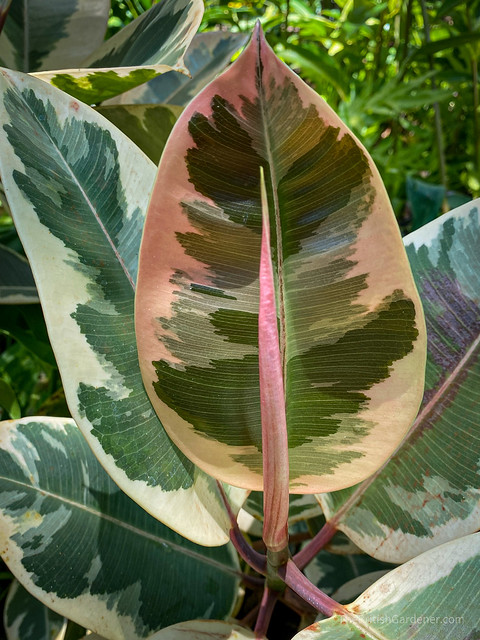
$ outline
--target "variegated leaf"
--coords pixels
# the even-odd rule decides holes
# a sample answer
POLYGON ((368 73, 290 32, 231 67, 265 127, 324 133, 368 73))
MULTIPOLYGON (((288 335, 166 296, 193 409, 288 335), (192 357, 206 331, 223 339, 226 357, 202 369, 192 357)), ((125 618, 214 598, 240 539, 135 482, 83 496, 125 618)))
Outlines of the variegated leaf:
POLYGON ((338 615, 310 626, 295 636, 294 640, 391 640, 433 640, 474 640, 480 636, 480 624, 477 595, 480 590, 480 534, 475 534, 445 544, 421 555, 389 573, 376 582, 351 604, 346 606, 346 615, 338 615))
POLYGON ((206 637, 209 640, 252 640, 257 637, 250 629, 243 627, 238 624, 214 620, 189 620, 164 629, 150 637, 149 640, 185 640, 186 637, 189 640, 205 640, 206 637))
POLYGON ((80 69, 75 68, 41 72, 34 74, 88 104, 98 103, 140 85, 166 71, 173 70, 187 72, 183 59, 186 50, 198 28, 203 14, 203 0, 163 0, 141 15, 104 43, 89 57, 84 61, 80 69))
POLYGON ((342 604, 347 603, 360 596, 363 592, 387 573, 390 571, 387 569, 379 570, 369 572, 352 579, 340 586, 331 596, 333 600, 342 604))
POLYGON ((184 106, 192 99, 227 66, 233 54, 245 44, 247 38, 246 34, 221 31, 196 34, 185 54, 185 65, 189 71, 191 77, 172 72, 168 72, 136 88, 122 94, 107 102, 111 104, 166 104, 184 106))
POLYGON ((24 72, 31 72, 64 67, 77 67, 96 49, 100 46, 104 38, 111 4, 109 0, 48 0, 13 0, 10 8, 0 42, 0 65, 24 72))
MULTIPOLYGON (((326 594, 333 597, 334 592, 351 579, 376 570, 385 572, 394 569, 395 565, 384 563, 361 553, 344 555, 330 553, 322 549, 306 567, 304 572, 308 579, 326 594)), ((358 595, 365 589, 357 591, 358 595)))
POLYGON ((7 640, 63 640, 67 623, 66 619, 48 608, 30 593, 15 579, 10 586, 4 609, 4 626, 7 640))
POLYGON ((285 375, 291 492, 308 493, 343 488, 373 473, 394 450, 415 417, 422 394, 425 353, 424 319, 395 219, 378 173, 364 149, 319 96, 276 58, 258 30, 242 56, 190 103, 176 123, 163 154, 143 236, 136 308, 136 329, 142 373, 150 398, 173 440, 200 467, 228 483, 256 490, 263 488, 258 363, 258 280, 261 232, 260 167, 265 171, 271 220, 281 344, 285 375))
POLYGON ((386 466, 362 484, 352 489, 319 497, 327 518, 370 555, 392 562, 403 562, 435 545, 478 530, 480 520, 480 278, 480 199, 461 206, 407 236, 404 241, 425 312, 428 332, 428 352, 425 396, 419 413, 405 441, 386 466))
POLYGON ((133 319, 134 290, 139 246, 146 207, 154 178, 155 166, 133 143, 97 113, 54 88, 30 76, 4 71, 0 75, 2 106, 0 110, 1 174, 16 225, 35 275, 51 340, 62 375, 69 408, 96 455, 120 487, 153 515, 191 539, 206 544, 224 544, 230 524, 215 482, 200 471, 173 446, 152 408, 143 387, 137 357, 133 319))
POLYGON ((31 270, 27 260, 15 251, 4 245, 0 245, 0 304, 23 304, 38 303, 39 299, 31 270))
POLYGON ((170 132, 182 110, 181 107, 162 105, 146 105, 118 105, 97 107, 97 111, 105 117, 130 138, 154 163, 158 164, 170 132))
MULTIPOLYGON (((320 515, 321 511, 317 501, 314 496, 301 494, 298 495, 290 494, 289 499, 289 514, 288 521, 290 525, 320 515)), ((251 492, 242 508, 261 521, 263 518, 263 492, 251 492)))
POLYGON ((35 596, 57 612, 111 640, 143 638, 164 627, 181 621, 190 616, 220 618, 229 615, 236 600, 238 587, 238 560, 232 545, 216 548, 201 547, 189 542, 150 516, 118 489, 96 460, 72 419, 25 418, 0 424, 0 549, 4 560, 21 583, 35 596))

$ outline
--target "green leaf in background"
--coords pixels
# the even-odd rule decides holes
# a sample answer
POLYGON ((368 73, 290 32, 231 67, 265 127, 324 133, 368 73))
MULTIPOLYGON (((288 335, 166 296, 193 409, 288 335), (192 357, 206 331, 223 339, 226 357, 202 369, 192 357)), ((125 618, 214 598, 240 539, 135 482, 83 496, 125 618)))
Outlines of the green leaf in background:
POLYGON ((157 166, 171 130, 183 108, 170 105, 147 104, 143 105, 121 105, 102 106, 95 109, 111 122, 134 142, 157 166))
POLYGON ((392 571, 376 582, 351 604, 346 606, 348 613, 324 620, 305 629, 295 636, 294 640, 386 640, 429 640, 433 639, 474 640, 480 636, 477 595, 480 589, 480 534, 473 534, 448 543, 421 555, 392 571))
POLYGON ((317 44, 310 46, 307 44, 297 45, 289 44, 286 48, 281 50, 280 55, 283 60, 295 69, 301 68, 303 76, 311 80, 320 89, 325 82, 334 86, 342 100, 346 100, 349 93, 349 80, 338 63, 321 45, 317 44))
POLYGON ((428 349, 425 396, 417 418, 404 442, 387 465, 362 484, 349 490, 318 496, 328 521, 344 532, 361 548, 371 555, 387 561, 401 563, 436 545, 478 530, 480 514, 480 454, 478 446, 480 387, 480 200, 476 200, 436 219, 426 226, 406 236, 404 241, 425 312, 428 335, 428 349))
POLYGON ((2 409, 6 411, 12 419, 17 419, 21 417, 21 409, 16 395, 10 384, 4 379, 0 377, 0 417, 2 417, 2 409))
MULTIPOLYGON (((315 497, 311 495, 299 494, 290 494, 289 499, 289 512, 288 521, 290 525, 303 520, 321 515, 321 510, 315 497)), ((263 492, 251 491, 242 508, 258 520, 263 520, 263 492)))
POLYGON ((377 171, 367 153, 320 97, 278 60, 257 30, 245 51, 231 67, 209 85, 182 113, 163 152, 143 235, 136 306, 137 343, 144 382, 152 402, 174 442, 202 469, 228 483, 258 491, 263 488, 258 363, 258 277, 261 233, 260 166, 264 168, 271 219, 273 257, 276 273, 281 345, 285 375, 291 493, 309 493, 344 487, 371 474, 394 450, 415 417, 422 392, 425 352, 423 315, 395 219, 377 171))
POLYGON ((118 485, 153 515, 195 541, 207 544, 224 544, 228 539, 229 521, 215 482, 201 472, 174 447, 152 409, 141 380, 135 341, 133 307, 139 245, 145 213, 155 174, 155 165, 125 136, 93 110, 38 79, 14 72, 3 71, 0 76, 2 107, 0 111, 1 169, 2 179, 17 227, 35 276, 54 351, 64 379, 65 393, 70 410, 95 453, 118 485))
POLYGON ((4 614, 4 624, 6 636, 6 640, 64 640, 67 623, 66 619, 48 608, 30 594, 16 579, 11 584, 5 605, 4 614))
POLYGON ((440 185, 433 185, 418 179, 411 176, 407 176, 406 184, 407 190, 407 199, 409 203, 412 219, 412 231, 418 229, 436 218, 441 213, 442 205, 446 195, 446 190, 444 186, 440 185))
POLYGON ((9 8, 11 4, 12 0, 0 0, 0 33, 2 32, 6 18, 8 14, 9 8))
POLYGON ((382 569, 365 573, 354 578, 341 585, 332 595, 332 599, 339 603, 346 604, 357 598, 359 596, 368 588, 387 573, 389 572, 389 569, 382 569))
POLYGON ((103 42, 110 9, 110 0, 35 0, 12 0, 9 12, 0 40, 0 65, 24 72, 32 72, 52 69, 77 67, 103 42))
POLYGON ((326 594, 330 596, 348 581, 361 575, 374 571, 390 571, 395 565, 385 563, 361 553, 343 555, 330 553, 322 549, 307 566, 304 572, 308 579, 326 594))
POLYGON ((167 71, 174 70, 187 73, 183 60, 186 50, 198 28, 203 14, 203 2, 199 0, 163 0, 141 15, 103 44, 88 58, 84 61, 80 69, 65 69, 35 73, 36 76, 52 84, 80 100, 89 104, 98 103, 135 87, 167 71))
POLYGON ((8 247, 0 244, 0 304, 19 304, 38 303, 39 301, 33 276, 27 260, 22 256, 8 247))
POLYGON ((173 72, 168 72, 135 89, 128 91, 109 101, 108 104, 164 104, 184 106, 193 98, 219 73, 226 67, 234 53, 238 51, 245 43, 248 38, 245 34, 218 31, 196 34, 186 52, 185 57, 185 65, 192 78, 173 72))
POLYGON ((230 614, 237 597, 239 580, 237 555, 231 545, 215 548, 201 547, 189 542, 153 518, 121 492, 98 463, 72 419, 25 418, 19 421, 0 423, 0 547, 3 558, 16 577, 31 593, 57 612, 111 640, 132 640, 146 637, 159 629, 190 617, 223 618, 230 614))
POLYGON ((410 63, 413 58, 418 57, 427 57, 438 52, 473 44, 478 44, 480 40, 480 31, 474 31, 476 32, 465 33, 456 36, 452 36, 447 38, 434 40, 413 51, 411 55, 406 59, 405 64, 410 63))

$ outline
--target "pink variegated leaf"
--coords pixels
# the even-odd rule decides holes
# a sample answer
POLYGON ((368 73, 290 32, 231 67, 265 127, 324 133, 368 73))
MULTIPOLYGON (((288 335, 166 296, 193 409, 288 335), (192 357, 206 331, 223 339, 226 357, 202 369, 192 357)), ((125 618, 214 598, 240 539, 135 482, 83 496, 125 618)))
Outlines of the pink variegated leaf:
POLYGON ((235 486, 263 490, 262 433, 260 406, 258 306, 262 226, 260 167, 264 168, 272 234, 271 243, 284 380, 291 493, 316 493, 344 488, 369 476, 391 455, 415 417, 422 396, 425 358, 425 331, 422 311, 395 218, 379 175, 366 151, 323 100, 275 57, 258 27, 249 45, 237 61, 194 99, 179 118, 164 151, 149 207, 141 250, 136 305, 136 333, 143 379, 152 402, 171 438, 187 456, 210 474, 235 486))

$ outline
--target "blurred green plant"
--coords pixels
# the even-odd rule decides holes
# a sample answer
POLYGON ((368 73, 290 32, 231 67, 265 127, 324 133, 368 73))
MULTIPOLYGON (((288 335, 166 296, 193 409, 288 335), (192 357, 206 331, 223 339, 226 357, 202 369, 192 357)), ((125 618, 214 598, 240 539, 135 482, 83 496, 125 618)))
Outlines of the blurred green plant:
MULTIPOLYGON (((480 1, 439 0, 428 2, 424 0, 275 0, 243 2, 235 0, 205 0, 205 13, 201 30, 226 29, 243 32, 251 30, 256 20, 260 20, 268 40, 278 55, 321 95, 365 144, 378 166, 403 230, 413 229, 407 179, 415 178, 443 188, 445 195, 438 209, 432 209, 433 218, 456 202, 480 195, 480 120, 478 78, 478 60, 480 52, 480 1)), ((152 0, 113 0, 110 27, 121 26, 151 5, 152 0)))

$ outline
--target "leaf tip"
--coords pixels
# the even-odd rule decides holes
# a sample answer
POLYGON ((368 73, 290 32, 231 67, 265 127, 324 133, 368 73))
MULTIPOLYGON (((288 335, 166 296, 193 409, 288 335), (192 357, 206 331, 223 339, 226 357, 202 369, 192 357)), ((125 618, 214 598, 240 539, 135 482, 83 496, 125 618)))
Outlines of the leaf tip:
POLYGON ((258 18, 257 20, 254 28, 252 40, 259 44, 263 44, 267 41, 265 41, 265 37, 260 20, 258 18))

